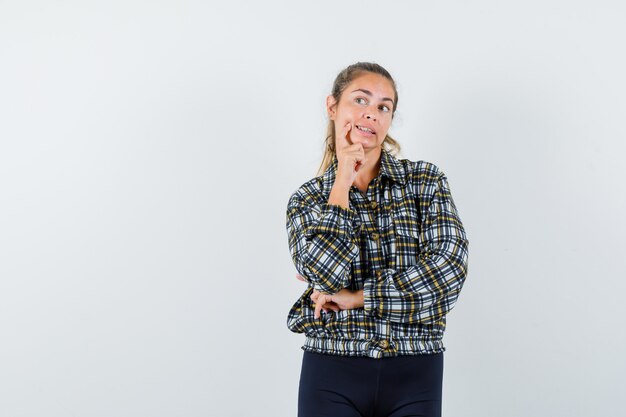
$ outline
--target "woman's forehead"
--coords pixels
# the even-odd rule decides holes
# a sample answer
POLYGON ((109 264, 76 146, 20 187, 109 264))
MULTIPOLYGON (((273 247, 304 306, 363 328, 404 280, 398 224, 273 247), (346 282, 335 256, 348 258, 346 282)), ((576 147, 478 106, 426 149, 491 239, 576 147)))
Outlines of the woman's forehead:
POLYGON ((387 78, 377 74, 366 74, 355 79, 347 86, 345 92, 349 94, 357 94, 359 93, 368 95, 379 98, 382 100, 388 99, 392 101, 394 100, 395 93, 390 81, 387 78))

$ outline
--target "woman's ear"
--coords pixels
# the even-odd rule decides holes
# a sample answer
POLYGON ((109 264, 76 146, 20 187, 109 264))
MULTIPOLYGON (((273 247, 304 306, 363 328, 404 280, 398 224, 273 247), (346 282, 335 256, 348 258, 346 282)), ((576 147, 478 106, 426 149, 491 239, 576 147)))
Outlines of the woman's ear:
POLYGON ((330 119, 333 120, 335 119, 336 109, 336 101, 332 94, 327 96, 326 101, 327 112, 328 114, 330 119))

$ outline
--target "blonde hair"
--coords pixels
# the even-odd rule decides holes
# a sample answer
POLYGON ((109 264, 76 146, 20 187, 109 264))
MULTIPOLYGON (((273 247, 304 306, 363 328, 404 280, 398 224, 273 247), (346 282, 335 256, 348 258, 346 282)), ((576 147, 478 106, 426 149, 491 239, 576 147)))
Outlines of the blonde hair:
MULTIPOLYGON (((388 79, 392 86, 395 96, 392 112, 392 120, 397 108, 398 98, 397 88, 395 82, 387 70, 375 63, 367 62, 358 62, 343 69, 337 76, 334 81, 331 94, 338 104, 346 87, 355 79, 364 73, 369 72, 381 75, 388 79)), ((336 136, 334 121, 329 119, 327 126, 327 131, 324 143, 324 154, 317 175, 323 174, 336 156, 335 142, 336 136)), ((387 150, 394 155, 400 152, 401 148, 400 144, 393 138, 387 134, 382 144, 383 149, 387 150)))

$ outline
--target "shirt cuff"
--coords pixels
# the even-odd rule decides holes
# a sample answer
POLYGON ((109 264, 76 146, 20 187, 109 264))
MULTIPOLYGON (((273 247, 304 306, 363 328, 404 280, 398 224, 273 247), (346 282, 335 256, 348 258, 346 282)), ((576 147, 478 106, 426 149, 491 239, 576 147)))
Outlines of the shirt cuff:
POLYGON ((331 234, 341 238, 351 239, 357 235, 360 229, 361 222, 357 214, 354 210, 333 204, 323 203, 321 206, 321 213, 316 223, 306 229, 304 235, 308 238, 316 234, 331 234))

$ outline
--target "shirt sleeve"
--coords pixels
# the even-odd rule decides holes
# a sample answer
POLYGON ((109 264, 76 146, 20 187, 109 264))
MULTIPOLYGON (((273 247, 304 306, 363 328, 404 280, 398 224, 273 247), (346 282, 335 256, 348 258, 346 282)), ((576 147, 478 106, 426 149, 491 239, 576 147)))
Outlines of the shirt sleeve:
POLYGON ((359 250, 355 241, 356 233, 360 224, 357 213, 350 209, 331 204, 314 202, 312 197, 303 197, 295 192, 289 200, 286 216, 286 225, 290 252, 296 269, 313 288, 326 293, 332 294, 348 286, 352 261, 358 256, 359 250))
POLYGON ((385 268, 376 271, 376 276, 367 278, 364 283, 364 307, 366 314, 372 316, 376 315, 392 322, 409 323, 419 322, 430 323, 438 321, 454 307, 467 275, 468 259, 468 242, 464 228, 451 195, 446 175, 440 171, 438 176, 436 188, 421 226, 419 247, 427 249, 419 254, 415 264, 400 272, 393 269, 385 268))

